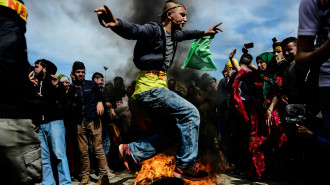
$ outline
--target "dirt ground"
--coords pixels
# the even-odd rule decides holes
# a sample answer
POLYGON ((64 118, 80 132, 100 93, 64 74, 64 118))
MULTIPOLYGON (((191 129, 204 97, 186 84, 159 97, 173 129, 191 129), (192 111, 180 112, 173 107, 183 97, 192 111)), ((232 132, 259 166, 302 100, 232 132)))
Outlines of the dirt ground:
MULTIPOLYGON (((221 174, 220 177, 221 177, 222 185, 288 185, 292 184, 292 183, 284 181, 266 181, 264 182, 252 181, 245 179, 238 178, 228 174, 221 174)), ((125 171, 111 173, 113 172, 108 173, 110 184, 115 185, 133 185, 134 183, 135 175, 131 173, 127 170, 123 170, 125 171)), ((93 185, 96 181, 97 183, 97 176, 94 174, 92 174, 90 183, 87 185, 93 185)), ((72 183, 73 185, 77 185, 80 183, 77 181, 73 181, 72 183)))

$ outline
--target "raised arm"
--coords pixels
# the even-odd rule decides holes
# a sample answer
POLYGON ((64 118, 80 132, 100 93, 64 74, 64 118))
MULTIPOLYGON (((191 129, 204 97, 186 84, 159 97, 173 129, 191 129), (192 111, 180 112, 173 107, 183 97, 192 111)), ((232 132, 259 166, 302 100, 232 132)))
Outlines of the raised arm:
POLYGON ((149 24, 141 25, 130 23, 130 22, 119 19, 116 18, 108 7, 108 6, 104 5, 104 7, 98 8, 93 11, 97 13, 98 19, 101 25, 106 28, 110 28, 117 34, 122 37, 126 39, 133 40, 135 40, 143 38, 151 37, 154 32, 154 29, 156 29, 156 26, 153 26, 149 24))
POLYGON ((180 42, 184 40, 187 40, 198 39, 204 36, 211 36, 217 34, 219 30, 220 31, 223 32, 223 30, 217 27, 223 23, 219 23, 215 25, 204 31, 194 30, 177 30, 173 33, 172 38, 177 41, 180 42))
POLYGON ((297 47, 297 54, 295 58, 296 64, 297 67, 301 69, 306 67, 321 66, 323 62, 327 61, 330 57, 330 39, 328 38, 326 42, 318 49, 317 50, 313 50, 314 43, 315 37, 313 36, 298 36, 297 47))
POLYGON ((100 23, 103 27, 110 28, 108 27, 112 28, 117 27, 119 23, 118 22, 118 21, 111 11, 109 7, 106 5, 104 5, 104 7, 97 8, 93 11, 97 13, 98 19, 100 23))
POLYGON ((233 66, 233 67, 236 71, 240 71, 241 67, 240 67, 238 63, 237 65, 237 63, 233 61, 233 58, 237 51, 237 49, 235 49, 230 53, 229 58, 230 61, 233 66))
POLYGON ((220 31, 222 32, 224 31, 220 28, 218 27, 223 23, 221 22, 213 26, 206 30, 204 31, 206 32, 204 32, 206 36, 211 35, 217 34, 219 30, 220 31))

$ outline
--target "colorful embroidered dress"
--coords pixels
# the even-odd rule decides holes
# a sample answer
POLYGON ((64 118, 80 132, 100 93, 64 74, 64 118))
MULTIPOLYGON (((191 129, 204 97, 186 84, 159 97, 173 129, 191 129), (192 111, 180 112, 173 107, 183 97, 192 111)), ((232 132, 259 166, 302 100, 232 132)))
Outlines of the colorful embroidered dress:
POLYGON ((257 93, 254 99, 253 105, 251 109, 251 117, 247 115, 238 90, 238 84, 242 77, 248 75, 253 78, 252 72, 242 69, 239 71, 233 84, 233 88, 235 104, 237 110, 244 120, 251 122, 251 127, 249 149, 253 164, 252 168, 257 174, 258 178, 262 178, 268 164, 271 163, 271 157, 276 150, 282 146, 288 140, 283 130, 277 108, 274 109, 271 114, 272 116, 271 121, 272 125, 267 127, 266 122, 265 115, 269 107, 274 96, 278 96, 281 90, 282 82, 282 78, 272 74, 270 68, 272 68, 273 53, 268 52, 260 55, 256 59, 260 58, 267 63, 267 69, 265 73, 259 75, 254 84, 257 89, 257 93))

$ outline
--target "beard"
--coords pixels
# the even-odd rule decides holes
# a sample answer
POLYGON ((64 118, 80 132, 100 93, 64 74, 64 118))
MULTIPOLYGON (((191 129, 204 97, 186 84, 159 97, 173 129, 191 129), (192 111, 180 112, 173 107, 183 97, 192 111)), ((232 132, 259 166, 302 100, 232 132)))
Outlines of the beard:
POLYGON ((35 75, 35 79, 36 77, 39 81, 43 80, 44 76, 45 78, 45 74, 42 70, 37 74, 35 75))

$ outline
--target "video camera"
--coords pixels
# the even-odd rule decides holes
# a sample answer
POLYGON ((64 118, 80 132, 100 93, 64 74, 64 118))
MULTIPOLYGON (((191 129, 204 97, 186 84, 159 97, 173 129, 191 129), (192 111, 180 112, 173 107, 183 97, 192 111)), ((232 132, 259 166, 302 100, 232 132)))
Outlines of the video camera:
POLYGON ((309 113, 306 108, 307 107, 306 104, 288 104, 290 105, 286 105, 285 110, 285 115, 283 119, 281 120, 286 124, 292 125, 294 126, 297 124, 302 125, 306 124, 306 123, 309 113))

